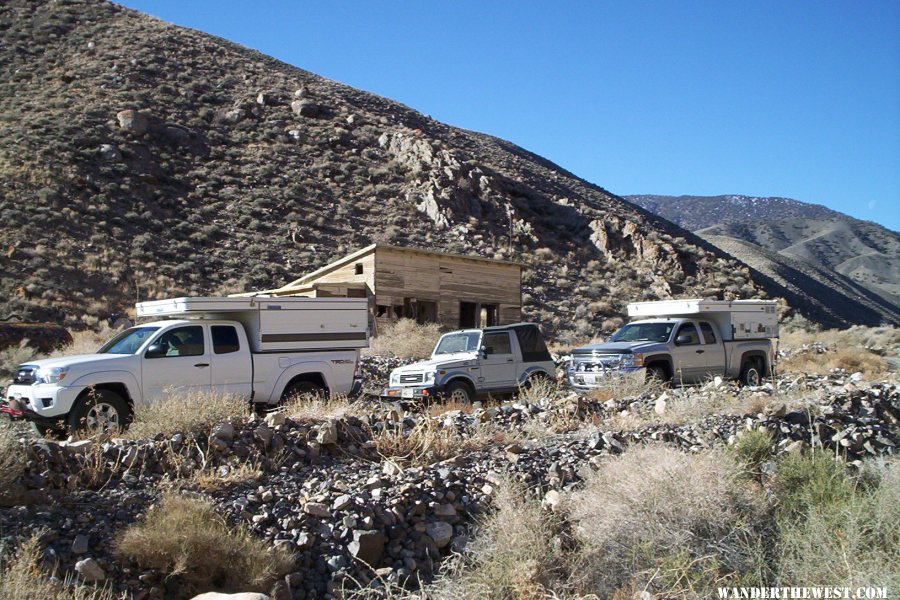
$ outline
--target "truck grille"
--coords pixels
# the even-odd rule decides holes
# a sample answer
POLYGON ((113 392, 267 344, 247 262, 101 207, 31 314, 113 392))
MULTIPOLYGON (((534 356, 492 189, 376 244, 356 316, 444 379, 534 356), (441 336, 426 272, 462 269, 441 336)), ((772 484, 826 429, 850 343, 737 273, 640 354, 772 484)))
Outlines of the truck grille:
POLYGON ((30 385, 36 383, 36 375, 37 367, 21 367, 16 373, 13 378, 13 383, 21 385, 30 385))
POLYGON ((619 369, 621 361, 621 355, 599 355, 588 358, 586 357, 581 360, 576 360, 574 369, 577 371, 586 372, 599 372, 612 369, 619 369))
POLYGON ((419 373, 420 374, 400 374, 400 383, 420 383, 424 381, 423 374, 419 373))

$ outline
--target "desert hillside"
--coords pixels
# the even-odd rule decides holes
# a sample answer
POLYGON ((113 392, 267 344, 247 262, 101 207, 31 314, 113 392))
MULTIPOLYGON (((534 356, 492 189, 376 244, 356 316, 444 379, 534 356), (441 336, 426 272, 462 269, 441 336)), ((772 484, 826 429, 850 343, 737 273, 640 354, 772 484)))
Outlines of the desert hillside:
POLYGON ((827 311, 831 318, 851 323, 900 323, 900 234, 872 222, 859 220, 825 207, 785 198, 765 198, 732 195, 707 197, 642 195, 626 197, 629 201, 692 231, 776 281, 781 290, 771 292, 787 298, 790 303, 830 304, 827 311), (782 278, 789 272, 803 272, 802 276, 788 278, 786 287, 782 278))
POLYGON ((544 322, 552 333, 587 337, 614 326, 627 301, 678 296, 750 297, 760 293, 747 268, 694 236, 504 140, 446 126, 393 101, 333 82, 227 41, 96 0, 49 1, 13 0, 0 6, 0 176, 5 184, 0 204, 5 249, 0 275, 4 300, 0 316, 57 321, 71 327, 90 326, 128 310, 135 300, 183 294, 241 291, 278 286, 349 251, 379 241, 518 260, 526 262, 525 317, 544 322))

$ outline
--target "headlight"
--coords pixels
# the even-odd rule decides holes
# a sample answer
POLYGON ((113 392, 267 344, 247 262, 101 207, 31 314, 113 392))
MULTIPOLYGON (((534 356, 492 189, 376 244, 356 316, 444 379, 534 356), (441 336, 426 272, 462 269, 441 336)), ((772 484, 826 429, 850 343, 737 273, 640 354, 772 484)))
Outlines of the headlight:
POLYGON ((394 385, 399 384, 399 381, 400 377, 399 373, 392 372, 390 376, 390 385, 394 385))
POLYGON ((435 378, 435 373, 436 372, 433 371, 429 372, 425 372, 424 375, 424 382, 426 383, 433 382, 435 378))
POLYGON ((49 384, 54 383, 58 383, 64 379, 68 370, 68 367, 54 367, 52 368, 42 368, 38 370, 36 379, 40 382, 49 384))
POLYGON ((643 365, 643 355, 640 353, 635 353, 633 354, 629 354, 623 355, 620 364, 624 367, 639 367, 643 365))

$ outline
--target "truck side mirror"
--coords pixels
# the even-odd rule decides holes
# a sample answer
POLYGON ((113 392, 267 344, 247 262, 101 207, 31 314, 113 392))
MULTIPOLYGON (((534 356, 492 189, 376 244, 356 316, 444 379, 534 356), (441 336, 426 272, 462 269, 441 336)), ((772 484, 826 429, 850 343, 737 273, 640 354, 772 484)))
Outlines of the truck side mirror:
POLYGON ((486 358, 489 354, 488 348, 485 346, 481 346, 480 351, 479 351, 482 358, 486 358))
POLYGON ((681 334, 676 338, 675 343, 677 345, 686 345, 691 343, 691 336, 688 334, 681 334))
POLYGON ((145 353, 145 358, 150 359, 165 357, 167 352, 166 348, 163 344, 155 343, 150 345, 145 353))

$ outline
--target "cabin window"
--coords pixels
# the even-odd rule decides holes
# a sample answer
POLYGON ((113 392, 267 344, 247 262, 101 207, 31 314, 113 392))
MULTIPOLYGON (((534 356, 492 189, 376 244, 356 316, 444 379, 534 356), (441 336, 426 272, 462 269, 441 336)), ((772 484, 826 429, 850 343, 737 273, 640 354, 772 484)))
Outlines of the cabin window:
POLYGON ((489 327, 499 324, 499 305, 495 304, 484 304, 473 302, 460 302, 460 328, 472 328, 489 327))
POLYGON ((707 322, 700 322, 699 324, 702 335, 704 340, 704 344, 714 344, 717 342, 715 333, 711 325, 707 322))
POLYGON ((489 327, 499 324, 499 309, 498 305, 492 304, 481 304, 480 319, 480 327, 489 327))
POLYGON ((361 263, 356 263, 354 266, 354 270, 356 275, 362 275, 363 273, 363 264, 361 263))
POLYGON ((214 352, 216 354, 226 354, 239 351, 240 347, 238 334, 234 326, 212 326, 211 330, 214 352))

